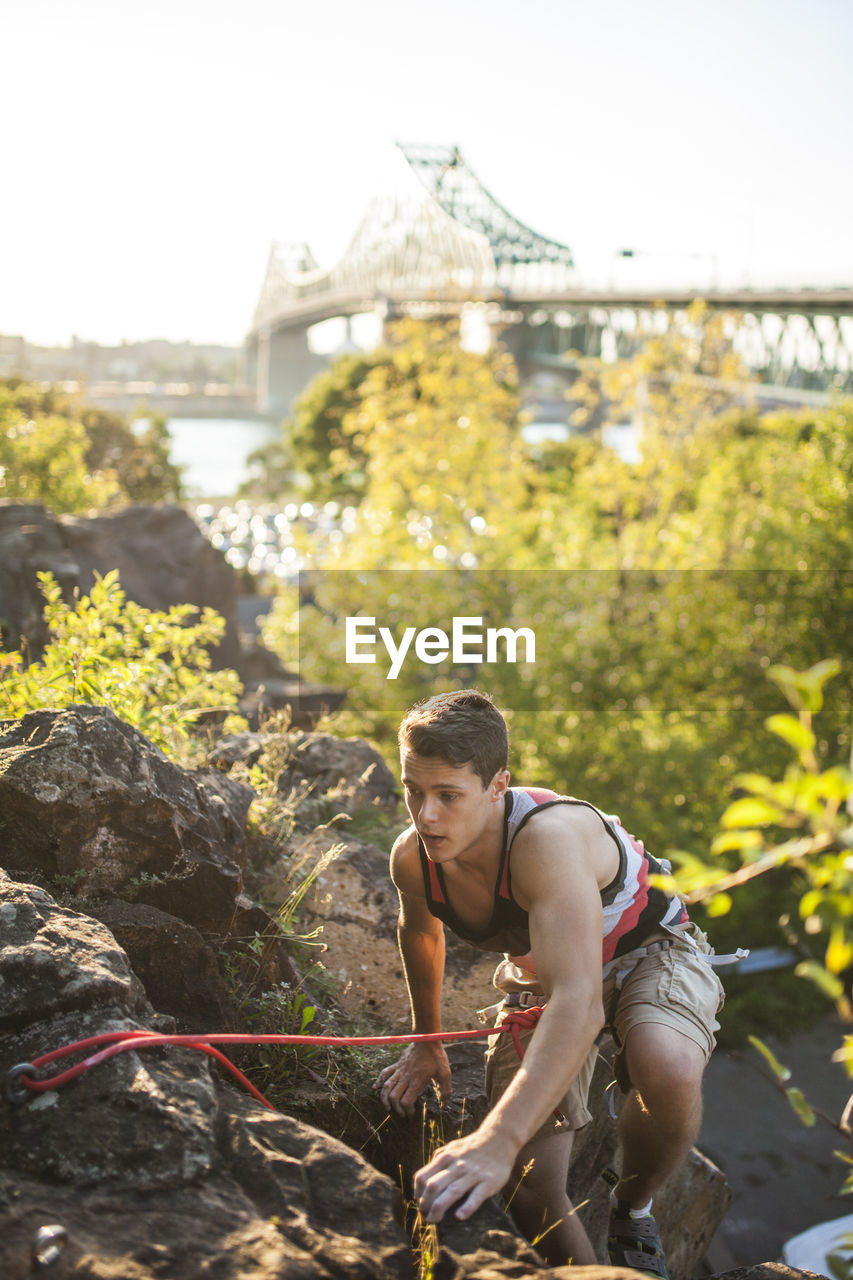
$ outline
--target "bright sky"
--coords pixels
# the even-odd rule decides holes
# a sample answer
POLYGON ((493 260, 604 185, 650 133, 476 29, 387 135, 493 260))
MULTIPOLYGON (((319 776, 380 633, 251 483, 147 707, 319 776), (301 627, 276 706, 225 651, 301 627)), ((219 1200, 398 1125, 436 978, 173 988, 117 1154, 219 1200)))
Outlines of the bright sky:
POLYGON ((691 282, 853 284, 853 4, 845 0, 535 0, 192 0, 5 0, 0 8, 3 193, 0 202, 0 330, 43 343, 67 343, 73 335, 102 342, 155 337, 239 344, 249 326, 272 240, 309 242, 321 266, 331 266, 344 251, 371 196, 387 181, 395 140, 459 145, 470 166, 497 199, 533 228, 573 247, 581 278, 599 283, 687 279, 691 282), (624 246, 643 252, 631 262, 614 256, 624 246))

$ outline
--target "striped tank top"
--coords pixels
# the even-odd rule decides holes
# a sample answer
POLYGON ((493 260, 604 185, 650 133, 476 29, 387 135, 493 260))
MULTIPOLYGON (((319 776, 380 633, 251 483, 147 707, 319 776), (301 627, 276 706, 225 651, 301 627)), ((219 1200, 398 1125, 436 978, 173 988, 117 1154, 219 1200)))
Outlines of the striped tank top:
POLYGON ((511 851, 515 837, 534 814, 557 804, 582 806, 597 814, 608 837, 614 842, 620 859, 615 878, 601 892, 604 922, 603 964, 643 944, 652 933, 687 920, 687 912, 681 900, 649 884, 649 876, 664 872, 659 862, 647 853, 642 843, 625 830, 616 816, 605 814, 587 802, 539 788, 509 788, 506 795, 503 839, 491 919, 485 929, 474 934, 460 921, 449 902, 441 865, 430 861, 419 838, 418 845, 427 904, 431 913, 445 923, 453 932, 481 950, 506 953, 510 957, 528 957, 530 950, 528 915, 512 896, 511 851))

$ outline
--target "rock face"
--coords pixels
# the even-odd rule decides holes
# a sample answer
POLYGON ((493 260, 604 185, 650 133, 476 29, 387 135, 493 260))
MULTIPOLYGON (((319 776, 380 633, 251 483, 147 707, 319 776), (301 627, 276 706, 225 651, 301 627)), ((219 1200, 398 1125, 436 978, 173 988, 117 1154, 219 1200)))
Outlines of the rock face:
POLYGON ((245 856, 244 823, 252 793, 243 787, 242 822, 232 809, 239 799, 235 783, 224 782, 228 800, 171 762, 140 733, 102 707, 78 706, 62 711, 35 711, 18 720, 0 721, 0 834, 6 866, 29 874, 36 872, 84 879, 91 895, 132 897, 214 930, 228 923, 241 888, 241 863, 245 856))
POLYGON ((38 587, 37 573, 50 570, 63 588, 64 594, 68 599, 79 580, 79 568, 70 549, 64 539, 58 522, 38 504, 16 504, 0 501, 0 635, 6 648, 18 650, 25 636, 30 650, 38 652, 48 640, 47 631, 42 619, 44 601, 38 587))
MULTIPOLYGON (((398 899, 389 875, 389 851, 397 830, 391 829, 384 847, 349 836, 345 824, 313 833, 306 845, 317 853, 339 842, 345 849, 318 878, 315 892, 306 898, 306 906, 323 928, 322 939, 327 948, 323 963, 343 985, 342 1003, 353 1012, 364 1007, 380 1014, 389 1031, 403 1032, 410 1026, 410 1013, 396 939, 398 899)), ((497 958, 488 956, 448 933, 442 1009, 446 1026, 461 1029, 480 1025, 475 1012, 495 1003, 499 996, 491 983, 497 958)))
MULTIPOLYGON (((213 1274, 238 1280, 266 1277, 410 1277, 412 1268, 408 1243, 395 1219, 395 1186, 347 1147, 288 1117, 266 1111, 213 1079, 206 1056, 184 1051, 125 1053, 60 1089, 18 1106, 0 1102, 0 1272, 6 1280, 20 1280, 42 1272, 37 1262, 39 1231, 49 1227, 58 1256, 47 1275, 182 1280, 213 1274)), ((0 1070, 87 1035, 157 1025, 142 988, 107 929, 57 905, 42 889, 13 882, 0 872, 0 989, 4 995, 0 1070)))
POLYGON ((328 734, 314 732, 295 735, 291 740, 289 761, 279 780, 279 790, 289 790, 300 784, 328 797, 329 802, 342 812, 351 814, 368 804, 395 806, 399 790, 396 780, 378 752, 361 738, 340 739, 328 734))
POLYGON ((141 734, 103 707, 77 706, 61 711, 37 711, 18 720, 0 721, 0 857, 6 869, 25 879, 39 876, 85 893, 97 903, 90 908, 114 927, 157 1000, 158 1008, 178 1018, 182 1030, 204 1030, 233 1023, 230 998, 209 940, 228 945, 228 939, 272 933, 265 959, 267 983, 299 980, 269 915, 242 893, 246 817, 254 792, 217 770, 191 772, 174 764, 141 734))

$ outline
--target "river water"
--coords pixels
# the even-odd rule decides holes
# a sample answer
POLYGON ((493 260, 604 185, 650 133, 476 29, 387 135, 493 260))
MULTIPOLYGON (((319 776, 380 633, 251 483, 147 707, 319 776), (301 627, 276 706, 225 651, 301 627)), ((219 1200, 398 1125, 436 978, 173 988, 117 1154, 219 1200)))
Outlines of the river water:
POLYGON ((280 425, 262 421, 225 418, 213 419, 173 418, 168 421, 168 428, 172 439, 171 456, 173 462, 184 467, 183 477, 186 496, 190 500, 233 499, 239 486, 249 475, 247 459, 253 451, 278 439, 281 433, 280 425))
MULTIPOLYGON (((254 420, 173 418, 167 422, 172 439, 171 457, 174 462, 184 467, 184 482, 187 498, 191 501, 229 500, 234 497, 240 484, 249 477, 247 459, 253 451, 280 438, 281 425, 254 420)), ((629 424, 610 427, 604 438, 626 461, 634 462, 638 460, 636 433, 629 424)), ((523 434, 528 443, 535 444, 545 439, 565 439, 569 429, 555 425, 533 423, 525 427, 523 434)))

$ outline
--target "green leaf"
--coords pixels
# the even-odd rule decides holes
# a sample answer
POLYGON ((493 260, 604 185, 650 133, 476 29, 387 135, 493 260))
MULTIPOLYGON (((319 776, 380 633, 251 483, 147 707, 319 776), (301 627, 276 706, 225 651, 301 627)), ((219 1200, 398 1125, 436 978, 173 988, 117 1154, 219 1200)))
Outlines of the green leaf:
POLYGON ((761 848, 763 844, 762 835, 759 830, 746 828, 722 833, 715 837, 711 844, 711 853, 717 854, 735 850, 756 850, 761 848))
POLYGON ((832 929, 825 955, 825 962, 826 968, 831 974, 836 975, 841 973, 853 963, 853 942, 845 936, 844 926, 837 922, 832 929))
POLYGON ((778 822, 783 815, 782 810, 777 806, 757 797, 744 797, 733 802, 726 810, 722 816, 721 823, 724 827, 739 827, 760 825, 778 822))
POLYGON ((799 907, 799 912, 801 919, 806 919, 814 915, 825 900, 825 891, 818 889, 813 889, 806 892, 800 900, 799 907))
POLYGON ((809 1127, 813 1126, 816 1121, 816 1116, 814 1111, 799 1088, 792 1087, 785 1090, 786 1096, 792 1108, 804 1124, 809 1127))
MULTIPOLYGON (((853 1035, 846 1035, 844 1039, 842 1046, 832 1054, 831 1061, 838 1062, 844 1063, 848 1075, 853 1075, 853 1035)), ((853 1157, 843 1157, 849 1159, 850 1164, 853 1164, 853 1157)))
POLYGON ((731 896, 727 893, 722 892, 713 896, 707 904, 707 913, 710 917, 715 918, 720 917, 728 913, 733 905, 731 896))
POLYGON ((828 659, 814 665, 806 671, 800 672, 784 666, 775 666, 770 668, 768 674, 777 683, 793 706, 800 710, 816 713, 823 707, 823 686, 841 670, 841 663, 836 659, 828 659))
POLYGON ((772 1070, 777 1079, 781 1082, 787 1081, 791 1075, 790 1069, 781 1064, 765 1043, 751 1034, 748 1038, 750 1044, 759 1051, 772 1070))
POLYGON ((797 965, 794 972, 797 976, 806 978, 814 983, 833 1001, 839 1000, 843 994, 843 983, 815 961, 804 961, 797 965))
POLYGON ((849 1255, 839 1251, 834 1250, 826 1254, 827 1267, 831 1275, 831 1280, 850 1280, 853 1275, 853 1260, 849 1255))
POLYGON ((766 727, 773 733, 784 740, 801 755, 814 749, 816 742, 816 736, 812 730, 795 717, 788 714, 778 714, 769 717, 765 722, 766 727))

